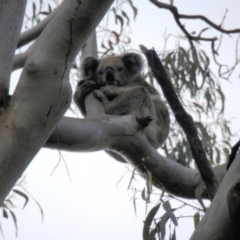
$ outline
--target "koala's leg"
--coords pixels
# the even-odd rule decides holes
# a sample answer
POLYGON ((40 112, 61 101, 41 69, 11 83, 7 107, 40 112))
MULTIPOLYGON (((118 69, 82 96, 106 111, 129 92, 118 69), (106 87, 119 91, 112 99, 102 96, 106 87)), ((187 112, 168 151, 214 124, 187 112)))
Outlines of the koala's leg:
MULTIPOLYGON (((149 92, 143 87, 139 87, 135 88, 129 89, 126 88, 124 93, 118 96, 111 101, 105 102, 104 107, 106 114, 115 115, 132 115, 136 116, 139 120, 147 120, 148 122, 147 126, 144 128, 144 132, 149 141, 153 147, 158 148, 165 140, 168 132, 169 128, 168 124, 164 123, 159 117, 163 118, 161 116, 157 116, 156 107, 152 98, 149 92), (159 119, 162 122, 159 126, 159 119)), ((163 113, 158 112, 159 115, 163 113)))
POLYGON ((94 91, 95 95, 103 104, 104 109, 106 114, 113 115, 133 115, 140 119, 146 119, 149 123, 147 127, 144 128, 144 132, 147 138, 154 148, 158 148, 165 140, 167 136, 169 129, 169 125, 166 121, 165 116, 163 119, 163 115, 169 116, 167 111, 165 115, 165 111, 166 105, 163 110, 163 103, 158 96, 159 101, 157 101, 151 97, 150 93, 143 87, 126 88, 122 87, 122 88, 118 90, 122 92, 111 101, 107 99, 102 90, 101 91, 97 90, 94 91), (160 104, 162 106, 156 106, 160 104), (151 117, 152 121, 149 121, 151 117))
POLYGON ((169 133, 170 129, 170 117, 168 109, 165 103, 158 97, 154 97, 153 100, 155 108, 156 114, 156 123, 157 139, 158 147, 164 143, 169 133))

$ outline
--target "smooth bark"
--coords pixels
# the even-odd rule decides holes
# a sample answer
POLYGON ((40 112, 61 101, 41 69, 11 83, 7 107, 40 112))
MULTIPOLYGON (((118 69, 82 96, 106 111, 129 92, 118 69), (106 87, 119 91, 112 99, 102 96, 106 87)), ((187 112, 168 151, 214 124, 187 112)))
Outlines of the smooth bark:
POLYGON ((6 1, 4 0, 0 0, 0 40, 0 104, 2 105, 6 104, 4 102, 8 94, 10 81, 10 75, 12 68, 12 63, 20 32, 23 20, 26 4, 26 0, 17 0, 19 1, 11 0, 6 1))
POLYGON ((239 198, 238 187, 240 180, 239 174, 240 170, 240 151, 236 157, 230 168, 227 172, 213 200, 209 208, 199 224, 197 228, 191 238, 191 240, 225 240, 227 239, 236 240, 240 239, 239 228, 238 230, 240 220, 239 207, 239 201, 235 201, 236 197, 239 198))
MULTIPOLYGON (((115 151, 122 155, 127 161, 135 167, 139 166, 138 168, 139 172, 144 173, 143 165, 152 172, 154 182, 157 187, 161 188, 162 184, 168 192, 181 197, 196 199, 195 191, 203 182, 198 171, 185 167, 170 159, 168 159, 160 155, 150 144, 139 128, 138 124, 133 116, 111 116, 103 115, 95 119, 87 118, 89 119, 64 118, 60 121, 56 128, 46 143, 45 147, 69 151, 78 151, 82 152, 87 151, 109 150, 110 149, 115 151)), ((226 165, 215 167, 214 172, 218 179, 222 179, 225 173, 226 165)), ((208 198, 208 194, 204 190, 202 198, 208 198)))
POLYGON ((27 30, 20 34, 19 40, 18 41, 17 48, 20 48, 25 45, 36 39, 41 33, 50 21, 51 20, 53 16, 59 8, 56 9, 44 19, 41 21, 35 26, 27 30))
POLYGON ((33 49, 34 44, 32 44, 25 52, 21 53, 15 55, 13 60, 12 71, 22 68, 23 68, 24 65, 29 55, 33 49))
POLYGON ((4 115, 0 115, 0 132, 1 138, 0 153, 0 202, 2 203, 8 193, 22 174, 30 162, 46 141, 56 125, 70 105, 71 99, 71 88, 69 82, 69 72, 76 56, 82 46, 88 37, 98 24, 111 4, 112 0, 101 1, 95 0, 82 1, 72 0, 65 0, 61 5, 35 43, 33 48, 26 62, 16 89, 11 99, 10 104, 4 115))

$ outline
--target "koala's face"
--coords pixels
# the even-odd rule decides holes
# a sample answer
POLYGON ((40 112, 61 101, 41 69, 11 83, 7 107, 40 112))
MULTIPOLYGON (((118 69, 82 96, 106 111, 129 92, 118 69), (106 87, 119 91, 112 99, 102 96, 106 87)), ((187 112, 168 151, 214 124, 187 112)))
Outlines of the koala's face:
POLYGON ((85 76, 88 76, 90 79, 95 80, 99 87, 100 86, 112 85, 115 86, 123 86, 127 85, 131 83, 137 79, 141 73, 142 65, 142 61, 141 56, 135 53, 127 53, 123 55, 107 57, 100 60, 90 57, 86 58, 82 65, 82 70, 85 76))
POLYGON ((98 85, 103 86, 107 85, 122 86, 128 84, 127 80, 128 74, 127 70, 124 64, 124 63, 120 57, 109 57, 99 61, 99 64, 96 72, 98 85))

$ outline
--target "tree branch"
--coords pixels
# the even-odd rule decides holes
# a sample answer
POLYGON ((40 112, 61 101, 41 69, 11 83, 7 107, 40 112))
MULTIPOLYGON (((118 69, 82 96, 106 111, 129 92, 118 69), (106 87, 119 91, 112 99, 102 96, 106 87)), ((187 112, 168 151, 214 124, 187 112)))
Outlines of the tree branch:
POLYGON ((34 43, 25 51, 26 52, 20 53, 15 55, 13 60, 12 71, 19 69, 23 67, 29 55, 33 49, 34 43))
POLYGON ((1 134, 0 155, 0 203, 2 203, 6 196, 24 171, 32 159, 47 140, 56 125, 70 105, 71 99, 71 88, 69 82, 69 73, 74 60, 80 49, 91 33, 96 27, 112 3, 112 0, 99 1, 95 0, 82 1, 76 0, 65 0, 59 7, 57 12, 38 38, 26 62, 16 89, 11 99, 10 104, 4 115, 0 116, 0 130, 1 134))
POLYGON ((240 197, 239 188, 240 180, 239 176, 240 168, 240 151, 237 155, 230 168, 227 172, 211 204, 206 213, 197 227, 190 240, 198 240, 207 239, 216 240, 225 240, 227 239, 236 240, 240 239, 239 230, 239 223, 240 217, 239 213, 240 207, 240 197))
MULTIPOLYGON (((202 30, 197 37, 189 33, 185 28, 185 27, 180 21, 181 18, 186 19, 200 19, 218 31, 224 33, 228 34, 235 33, 240 33, 240 29, 224 30, 221 26, 214 23, 204 16, 200 15, 190 15, 180 14, 179 15, 178 10, 175 6, 154 0, 150 0, 154 5, 160 8, 167 9, 172 13, 176 22, 180 28, 186 36, 189 41, 190 46, 193 48, 194 46, 192 41, 197 41, 195 42, 202 41, 210 41, 211 43, 212 50, 214 54, 218 54, 214 47, 215 41, 218 39, 215 37, 211 38, 207 38, 201 37, 202 30)), ((208 29, 209 28, 205 28, 204 31, 208 29)))
POLYGON ((6 104, 9 90, 10 80, 10 75, 12 68, 12 63, 15 51, 23 20, 26 4, 26 0, 20 0, 16 2, 14 1, 2 1, 0 9, 0 37, 1 35, 0 42, 0 116, 1 114, 1 107, 6 107, 6 104))
POLYGON ((26 32, 21 33, 18 41, 17 48, 20 48, 25 45, 36 39, 39 36, 46 26, 50 21, 58 8, 55 9, 55 10, 44 19, 41 21, 35 26, 30 29, 25 31, 26 32))
POLYGON ((200 19, 202 20, 212 27, 220 32, 228 34, 235 33, 240 33, 240 29, 235 29, 227 30, 222 28, 221 25, 218 25, 214 23, 204 16, 200 15, 190 15, 178 14, 179 19, 180 18, 189 19, 200 19))
POLYGON ((186 112, 178 98, 170 81, 168 78, 164 68, 161 62, 154 49, 149 51, 145 46, 140 46, 141 50, 145 55, 148 61, 148 63, 154 75, 162 89, 163 93, 169 104, 178 122, 182 128, 186 135, 191 149, 192 154, 195 160, 199 170, 202 178, 207 187, 210 199, 214 199, 213 198, 217 190, 218 186, 216 179, 208 161, 206 154, 203 148, 200 140, 198 136, 197 130, 194 124, 192 117, 186 112))
MULTIPOLYGON (((168 192, 181 197, 195 199, 195 189, 203 183, 201 177, 198 171, 184 167, 176 162, 161 156, 151 145, 147 140, 145 136, 141 131, 135 117, 131 116, 109 116, 105 115, 94 119, 80 119, 64 117, 58 124, 56 128, 46 143, 45 147, 69 151, 78 151, 83 152, 87 151, 110 150, 116 151, 124 157, 127 161, 137 167, 138 165, 138 170, 143 177, 147 168, 151 172, 153 177, 153 181, 156 187, 161 188, 163 185, 168 192)), ((215 167, 214 171, 221 180, 225 173, 225 165, 215 167)), ((204 198, 208 198, 207 191, 204 191, 202 197, 204 198)))
MULTIPOLYGON (((200 19, 205 22, 212 27, 220 32, 228 34, 235 33, 240 33, 240 29, 235 29, 227 30, 222 28, 221 25, 218 25, 214 23, 204 16, 202 15, 190 15, 180 14, 179 15, 178 10, 175 6, 154 0, 150 0, 154 5, 160 8, 167 9, 173 13, 175 20, 178 20, 182 18, 185 19, 200 19)), ((196 41, 197 40, 204 40, 204 37, 203 39, 198 37, 192 36, 194 35, 189 35, 189 37, 196 41)), ((179 27, 180 25, 183 26, 179 21, 178 23, 179 27)), ((211 38, 208 38, 209 41, 211 41, 211 38)))

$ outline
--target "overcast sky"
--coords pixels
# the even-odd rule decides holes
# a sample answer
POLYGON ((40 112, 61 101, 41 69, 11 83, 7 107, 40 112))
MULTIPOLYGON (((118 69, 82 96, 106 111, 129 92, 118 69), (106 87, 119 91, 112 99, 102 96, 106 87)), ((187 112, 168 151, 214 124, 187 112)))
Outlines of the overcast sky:
MULTIPOLYGON (((62 160, 55 172, 50 176, 59 159, 59 151, 42 149, 32 162, 25 173, 28 182, 26 186, 29 191, 41 205, 44 211, 44 218, 43 223, 37 205, 31 200, 25 210, 16 210, 19 230, 18 240, 56 240, 77 239, 92 240, 96 239, 113 240, 126 240, 141 239, 143 222, 145 215, 145 205, 139 197, 137 201, 137 216, 135 215, 130 193, 127 189, 131 174, 126 175, 117 186, 117 183, 126 171, 126 166, 108 157, 104 152, 90 153, 72 153, 62 152, 70 173, 71 183, 62 160)), ((170 13, 166 11, 158 9, 147 0, 137 1, 138 15, 136 20, 132 25, 132 49, 138 49, 138 45, 142 44, 149 48, 153 47, 158 50, 162 50, 164 42, 163 33, 167 27, 169 33, 181 33, 170 13)), ((173 1, 179 8, 179 13, 190 14, 203 14, 216 23, 220 23, 226 8, 228 8, 228 13, 224 24, 224 28, 240 28, 239 1, 231 0, 211 1, 203 0, 199 1, 193 0, 177 0, 173 1)), ((239 65, 231 79, 231 84, 220 80, 227 97, 226 108, 226 117, 232 118, 234 130, 239 134, 239 127, 240 117, 237 105, 239 97, 239 78, 240 70, 239 65)), ((193 223, 191 218, 186 218, 179 221, 177 232, 178 239, 189 239, 193 229, 193 223)), ((229 45, 227 37, 223 40, 224 48, 221 53, 221 59, 227 63, 231 60, 234 53, 233 42, 229 45)), ((11 220, 2 220, 2 225, 4 232, 5 240, 14 240, 15 233, 14 226, 11 220)), ((199 29, 203 26, 199 21, 192 22, 188 21, 185 26, 192 30, 199 29)), ((174 48, 170 40, 168 48, 174 48)), ((206 46, 207 51, 211 49, 206 46)))

